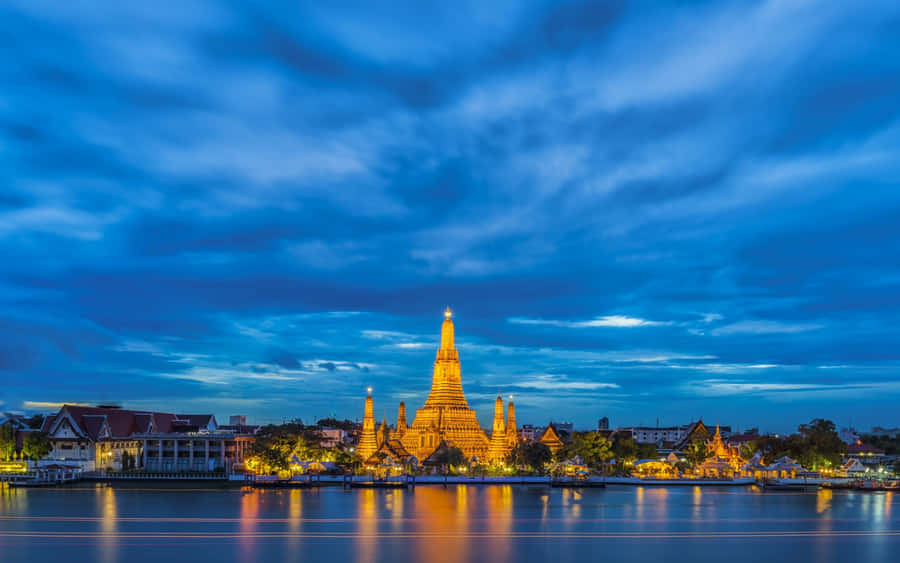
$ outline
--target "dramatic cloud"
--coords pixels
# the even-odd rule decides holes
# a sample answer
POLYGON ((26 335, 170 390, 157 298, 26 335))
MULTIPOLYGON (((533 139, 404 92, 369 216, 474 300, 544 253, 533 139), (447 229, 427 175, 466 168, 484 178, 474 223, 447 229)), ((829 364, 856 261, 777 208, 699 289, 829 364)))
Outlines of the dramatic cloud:
POLYGON ((550 320, 514 317, 507 320, 512 323, 531 325, 545 325, 572 328, 605 327, 627 328, 645 326, 655 326, 669 324, 665 322, 653 321, 632 317, 617 315, 609 316, 597 317, 593 319, 584 321, 572 321, 550 320))
POLYGON ((428 393, 444 306, 454 309, 465 391, 487 426, 497 390, 515 390, 519 419, 526 424, 567 417, 586 428, 606 414, 614 425, 721 418, 723 423, 785 431, 818 415, 865 425, 888 424, 897 401, 900 329, 900 47, 896 39, 899 3, 771 1, 748 3, 471 2, 406 6, 230 3, 190 0, 163 8, 124 2, 90 10, 77 3, 13 0, 0 6, 4 56, 0 63, 0 345, 0 401, 6 409, 48 411, 61 402, 118 403, 144 408, 209 410, 222 417, 242 412, 258 423, 329 415, 359 418, 366 386, 373 386, 377 411, 390 413, 401 398, 413 409, 428 393))

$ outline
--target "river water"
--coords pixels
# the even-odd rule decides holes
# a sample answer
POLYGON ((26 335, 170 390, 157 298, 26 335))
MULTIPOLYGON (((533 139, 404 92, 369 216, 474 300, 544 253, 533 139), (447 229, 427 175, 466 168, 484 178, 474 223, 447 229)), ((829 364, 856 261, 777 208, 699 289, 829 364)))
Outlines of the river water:
POLYGON ((896 561, 900 540, 900 512, 894 493, 822 492, 763 492, 755 488, 646 487, 610 486, 605 489, 575 490, 512 486, 420 486, 413 490, 265 490, 163 485, 113 486, 82 484, 68 488, 0 490, 0 562, 86 561, 134 563, 192 561, 207 563, 291 561, 431 562, 458 561, 679 561, 727 563, 754 562, 896 561))

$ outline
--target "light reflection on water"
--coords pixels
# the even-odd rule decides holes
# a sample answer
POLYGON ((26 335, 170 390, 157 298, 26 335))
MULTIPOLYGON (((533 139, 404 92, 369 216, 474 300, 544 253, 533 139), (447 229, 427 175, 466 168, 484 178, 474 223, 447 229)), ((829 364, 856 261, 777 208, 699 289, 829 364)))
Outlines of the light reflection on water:
POLYGON ((82 560, 137 563, 196 559, 219 562, 324 560, 373 562, 388 561, 494 561, 594 560, 660 560, 672 553, 701 554, 696 560, 739 562, 790 558, 799 561, 888 560, 900 545, 900 524, 891 508, 897 497, 891 493, 863 493, 824 490, 814 493, 762 493, 755 489, 683 487, 610 487, 604 490, 506 486, 417 487, 410 490, 264 490, 200 488, 177 490, 163 486, 136 488, 82 485, 74 488, 0 492, 0 551, 3 561, 82 560))

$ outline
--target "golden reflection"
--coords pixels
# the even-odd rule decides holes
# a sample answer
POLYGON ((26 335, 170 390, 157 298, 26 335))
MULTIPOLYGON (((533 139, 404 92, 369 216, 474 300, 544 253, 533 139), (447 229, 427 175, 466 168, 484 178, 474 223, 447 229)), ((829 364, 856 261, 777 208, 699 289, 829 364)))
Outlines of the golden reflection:
POLYGON ((893 500, 893 491, 887 491, 884 496, 884 513, 886 518, 890 518, 891 507, 893 500))
POLYGON ((415 559, 422 561, 469 561, 468 540, 453 536, 465 536, 469 530, 471 516, 468 510, 467 490, 460 493, 458 488, 456 494, 441 487, 422 486, 416 488, 412 495, 414 506, 416 532, 419 537, 416 548, 418 555, 415 559), (460 495, 467 500, 460 504, 460 495))
POLYGON ((376 560, 377 537, 377 528, 376 489, 363 489, 355 492, 358 499, 357 535, 355 543, 357 562, 371 562, 376 560))
POLYGON ((695 519, 699 518, 702 514, 702 487, 698 486, 694 486, 692 490, 693 509, 692 514, 695 519))
POLYGON ((395 532, 403 532, 404 523, 403 519, 404 513, 405 490, 401 489, 396 489, 387 494, 386 502, 386 508, 390 511, 391 515, 393 528, 395 532))
POLYGON ((100 525, 102 534, 102 538, 100 544, 100 560, 106 562, 113 562, 117 560, 118 556, 117 550, 118 546, 116 535, 118 530, 118 517, 115 494, 115 490, 111 487, 107 486, 101 486, 96 489, 96 493, 98 497, 98 503, 101 510, 101 518, 100 525))
POLYGON ((298 558, 301 545, 301 540, 300 535, 302 531, 302 516, 303 492, 298 489, 291 489, 289 492, 288 517, 289 515, 288 525, 288 529, 290 533, 289 547, 294 559, 298 558))
POLYGON ((510 542, 512 541, 509 537, 512 527, 513 518, 512 514, 513 508, 513 488, 509 485, 487 487, 486 493, 487 497, 487 508, 488 530, 491 536, 488 551, 490 560, 497 561, 505 561, 509 559, 510 542))
POLYGON ((821 514, 830 508, 832 503, 833 491, 829 489, 824 488, 820 488, 817 493, 816 508, 817 513, 821 514))
POLYGON ((253 537, 257 527, 257 519, 259 511, 259 498, 262 493, 258 490, 246 490, 242 493, 240 508, 240 537, 239 542, 242 550, 247 558, 251 560, 255 558, 255 538, 253 537))

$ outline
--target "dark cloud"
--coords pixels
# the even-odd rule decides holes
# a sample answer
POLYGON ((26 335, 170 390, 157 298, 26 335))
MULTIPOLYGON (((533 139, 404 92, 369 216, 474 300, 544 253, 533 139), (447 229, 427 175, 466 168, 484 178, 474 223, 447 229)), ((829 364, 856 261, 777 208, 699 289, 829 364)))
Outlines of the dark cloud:
POLYGON ((197 0, 163 11, 130 6, 91 11, 17 1, 0 7, 0 40, 10 53, 0 65, 7 83, 0 106, 0 369, 14 379, 0 400, 12 408, 29 401, 112 401, 154 406, 181 404, 277 420, 327 411, 356 419, 365 387, 372 386, 380 407, 425 400, 443 307, 455 307, 466 390, 474 407, 488 417, 497 389, 515 390, 521 420, 538 423, 563 409, 582 426, 608 414, 615 424, 733 415, 735 425, 771 424, 781 431, 815 415, 878 425, 880 407, 900 398, 895 346, 900 318, 898 251, 900 116, 900 46, 894 33, 900 12, 894 3, 875 1, 862 10, 840 5, 592 2, 420 4, 389 10, 363 3, 339 10, 328 5, 219 4, 197 0))

